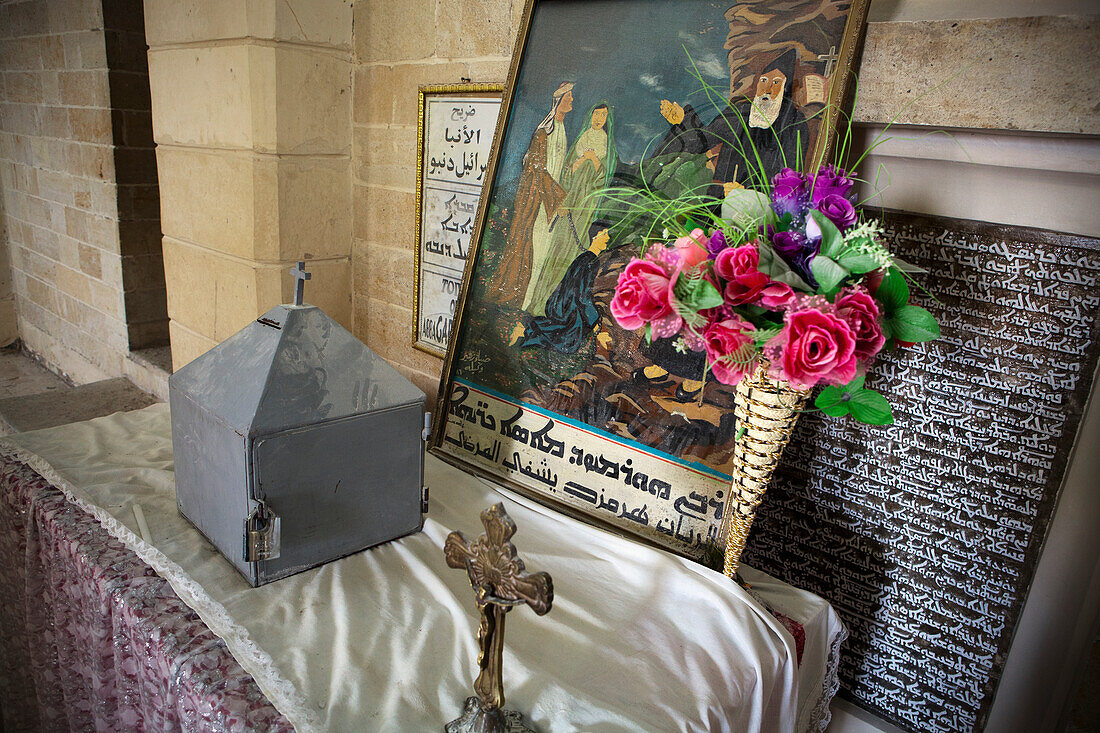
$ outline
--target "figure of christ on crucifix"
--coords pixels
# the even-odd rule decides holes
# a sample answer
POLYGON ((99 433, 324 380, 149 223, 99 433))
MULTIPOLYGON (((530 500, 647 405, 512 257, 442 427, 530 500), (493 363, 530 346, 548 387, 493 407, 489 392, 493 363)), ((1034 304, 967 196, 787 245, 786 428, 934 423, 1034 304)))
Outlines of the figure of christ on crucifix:
POLYGON ((502 674, 502 662, 505 616, 514 606, 527 604, 540 616, 550 611, 553 599, 552 579, 546 572, 528 573, 510 540, 517 528, 500 502, 481 512, 481 520, 487 532, 471 543, 458 531, 450 533, 445 541, 444 554, 449 568, 465 568, 476 595, 476 602, 480 612, 478 662, 480 672, 473 685, 477 696, 467 699, 463 715, 445 726, 446 733, 504 733, 529 730, 522 725, 519 713, 502 710, 505 701, 502 674))

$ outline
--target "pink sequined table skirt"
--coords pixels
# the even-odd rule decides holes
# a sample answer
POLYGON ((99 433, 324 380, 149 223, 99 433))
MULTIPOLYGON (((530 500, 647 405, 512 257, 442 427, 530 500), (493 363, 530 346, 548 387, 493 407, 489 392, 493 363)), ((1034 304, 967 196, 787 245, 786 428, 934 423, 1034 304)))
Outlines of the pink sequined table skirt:
POLYGON ((149 566, 108 534, 101 525, 25 464, 12 460, 0 461, 0 727, 6 733, 29 731, 293 731, 293 727, 268 701, 252 677, 240 667, 226 646, 149 566))

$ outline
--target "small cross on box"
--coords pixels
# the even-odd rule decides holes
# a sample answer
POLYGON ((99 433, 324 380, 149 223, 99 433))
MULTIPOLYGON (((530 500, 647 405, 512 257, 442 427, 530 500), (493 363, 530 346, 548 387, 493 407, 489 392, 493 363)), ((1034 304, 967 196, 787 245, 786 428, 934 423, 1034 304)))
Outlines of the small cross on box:
POLYGON ((294 305, 300 306, 303 305, 304 287, 304 282, 311 279, 312 273, 305 272, 305 261, 298 261, 296 267, 290 268, 290 274, 296 279, 295 290, 294 305))

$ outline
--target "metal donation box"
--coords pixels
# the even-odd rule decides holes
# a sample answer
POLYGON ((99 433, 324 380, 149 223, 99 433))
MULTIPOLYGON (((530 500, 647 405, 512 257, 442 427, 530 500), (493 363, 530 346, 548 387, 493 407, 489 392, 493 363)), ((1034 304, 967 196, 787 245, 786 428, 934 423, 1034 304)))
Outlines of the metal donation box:
POLYGON ((426 500, 422 487, 425 394, 316 306, 282 304, 171 376, 170 393, 177 501, 179 509, 255 587, 422 529, 426 500))

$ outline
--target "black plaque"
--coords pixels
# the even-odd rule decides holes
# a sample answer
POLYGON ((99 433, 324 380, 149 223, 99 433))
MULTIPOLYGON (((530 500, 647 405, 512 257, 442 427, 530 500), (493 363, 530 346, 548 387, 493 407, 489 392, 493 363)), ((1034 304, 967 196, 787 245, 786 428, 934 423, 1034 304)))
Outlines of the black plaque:
POLYGON ((842 695, 910 731, 944 732, 983 730, 1060 490, 1096 367, 1099 326, 1100 240, 1030 228, 1000 226, 963 220, 888 212, 888 245, 900 256, 930 270, 916 279, 928 292, 913 287, 915 299, 934 313, 942 326, 941 340, 883 355, 869 370, 868 385, 884 392, 893 406, 897 424, 882 429, 810 414, 802 419, 756 521, 745 562, 830 599, 852 632, 841 658, 842 695))

